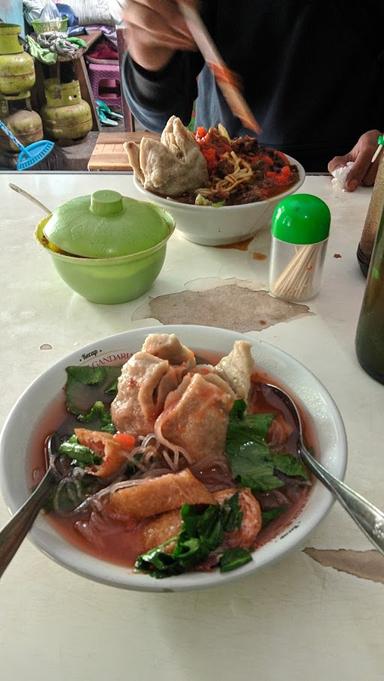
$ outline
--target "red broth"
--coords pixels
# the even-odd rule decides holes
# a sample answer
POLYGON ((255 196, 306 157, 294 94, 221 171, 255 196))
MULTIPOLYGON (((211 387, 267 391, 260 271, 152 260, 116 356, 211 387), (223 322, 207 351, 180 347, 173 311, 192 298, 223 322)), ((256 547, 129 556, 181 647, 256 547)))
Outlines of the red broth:
MULTIPOLYGON (((46 514, 47 519, 66 540, 81 550, 103 560, 123 566, 132 567, 138 555, 144 551, 144 530, 150 520, 141 523, 132 528, 128 522, 117 521, 105 516, 97 516, 88 512, 76 518, 72 517, 63 517, 51 512, 46 514)), ((44 444, 47 436, 59 428, 68 417, 64 403, 64 396, 62 392, 52 403, 32 436, 29 449, 30 455, 27 464, 27 473, 29 483, 32 489, 42 477, 46 469, 46 458, 44 444)), ((306 503, 312 487, 306 486, 291 490, 290 507, 260 531, 254 547, 258 548, 284 531, 299 515, 306 503)), ((294 424, 287 408, 275 394, 260 389, 260 385, 269 382, 279 385, 278 381, 263 371, 253 373, 250 405, 254 412, 273 412, 285 419, 290 425, 294 424)), ((313 427, 305 410, 300 408, 306 444, 317 451, 317 444, 313 427)), ((205 351, 195 352, 201 360, 214 364, 221 358, 218 354, 205 351)), ((267 508, 270 494, 273 506, 273 492, 256 495, 267 508)), ((294 454, 294 432, 283 448, 294 454)), ((194 471, 195 476, 205 478, 207 471, 200 475, 198 471, 194 471)), ((214 470, 207 473, 213 481, 216 474, 214 470)), ((222 487, 228 486, 229 480, 223 481, 222 487)))

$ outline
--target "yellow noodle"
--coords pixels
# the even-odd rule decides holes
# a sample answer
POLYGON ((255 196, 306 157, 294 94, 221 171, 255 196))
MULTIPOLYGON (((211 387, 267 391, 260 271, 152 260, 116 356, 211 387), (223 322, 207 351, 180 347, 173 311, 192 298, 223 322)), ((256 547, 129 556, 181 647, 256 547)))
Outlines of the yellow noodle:
MULTIPOLYGON (((234 166, 232 172, 223 178, 219 178, 215 180, 211 187, 198 190, 199 194, 206 196, 212 193, 218 192, 229 195, 234 188, 247 181, 252 177, 253 173, 252 169, 249 163, 243 159, 237 156, 235 152, 231 150, 230 155, 234 166)), ((229 158, 229 154, 225 154, 224 158, 229 158)))

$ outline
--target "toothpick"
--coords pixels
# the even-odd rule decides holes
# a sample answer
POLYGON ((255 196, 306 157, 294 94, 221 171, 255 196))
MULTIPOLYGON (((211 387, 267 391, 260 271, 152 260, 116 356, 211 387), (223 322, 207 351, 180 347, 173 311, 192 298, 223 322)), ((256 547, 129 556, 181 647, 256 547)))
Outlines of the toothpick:
POLYGON ((384 145, 384 134, 380 134, 378 137, 377 142, 378 142, 378 146, 371 160, 371 163, 374 163, 377 158, 382 150, 384 145))

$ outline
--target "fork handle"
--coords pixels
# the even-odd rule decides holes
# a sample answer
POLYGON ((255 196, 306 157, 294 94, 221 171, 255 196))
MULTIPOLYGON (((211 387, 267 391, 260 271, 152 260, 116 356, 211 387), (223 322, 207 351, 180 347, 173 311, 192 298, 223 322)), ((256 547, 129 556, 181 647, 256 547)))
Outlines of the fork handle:
POLYGON ((347 512, 366 535, 371 542, 381 554, 384 554, 384 513, 363 497, 344 483, 336 478, 309 453, 303 445, 300 449, 300 453, 307 466, 315 476, 319 478, 323 483, 335 496, 347 512))
POLYGON ((32 525, 35 519, 47 500, 52 489, 52 485, 55 479, 52 469, 48 469, 41 481, 31 495, 0 532, 0 575, 1 577, 32 525))

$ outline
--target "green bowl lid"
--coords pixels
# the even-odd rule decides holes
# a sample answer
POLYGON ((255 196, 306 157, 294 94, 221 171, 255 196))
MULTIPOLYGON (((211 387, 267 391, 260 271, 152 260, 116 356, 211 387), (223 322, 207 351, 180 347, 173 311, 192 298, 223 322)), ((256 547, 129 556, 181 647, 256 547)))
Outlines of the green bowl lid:
POLYGON ((326 203, 316 196, 308 194, 293 194, 281 200, 275 208, 272 219, 272 235, 282 241, 295 244, 308 244, 317 243, 326 239, 329 235, 331 215, 328 207, 326 203))
POLYGON ((77 197, 60 206, 53 212, 44 229, 44 235, 54 245, 66 253, 91 258, 109 258, 141 252, 159 243, 169 235, 170 222, 167 213, 153 204, 121 196, 118 192, 109 190, 99 190, 90 195, 77 197))

